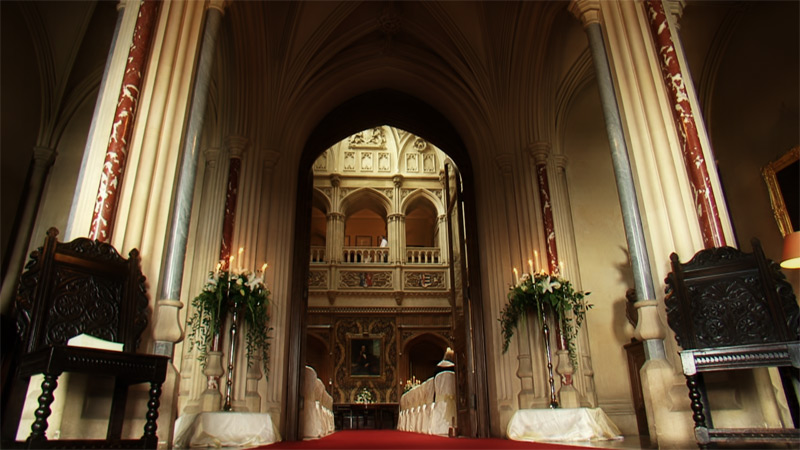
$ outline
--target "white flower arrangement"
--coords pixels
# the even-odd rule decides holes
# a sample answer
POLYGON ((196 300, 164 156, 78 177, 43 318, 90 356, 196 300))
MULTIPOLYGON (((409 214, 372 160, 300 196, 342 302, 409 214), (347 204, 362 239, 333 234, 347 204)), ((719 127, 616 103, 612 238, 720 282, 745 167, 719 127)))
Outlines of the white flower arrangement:
POLYGON ((589 295, 589 292, 575 291, 570 282, 555 275, 543 273, 523 274, 516 285, 510 287, 508 297, 509 301, 501 312, 502 333, 504 338, 503 347, 503 354, 507 351, 511 339, 520 317, 529 311, 536 311, 537 320, 541 320, 543 310, 547 313, 555 313, 562 334, 566 341, 570 359, 573 367, 577 368, 577 347, 575 341, 580 327, 585 319, 586 311, 594 305, 584 303, 584 297, 589 295))
POLYGON ((192 301, 193 313, 188 322, 189 331, 187 335, 190 351, 195 345, 198 350, 198 359, 205 368, 208 348, 216 335, 220 334, 222 324, 227 313, 234 309, 238 309, 247 324, 246 343, 248 367, 252 365, 252 360, 255 355, 261 355, 265 376, 267 374, 269 354, 269 324, 268 305, 270 292, 263 280, 265 265, 258 273, 251 271, 241 270, 237 272, 224 270, 219 270, 209 273, 209 277, 201 293, 192 301))

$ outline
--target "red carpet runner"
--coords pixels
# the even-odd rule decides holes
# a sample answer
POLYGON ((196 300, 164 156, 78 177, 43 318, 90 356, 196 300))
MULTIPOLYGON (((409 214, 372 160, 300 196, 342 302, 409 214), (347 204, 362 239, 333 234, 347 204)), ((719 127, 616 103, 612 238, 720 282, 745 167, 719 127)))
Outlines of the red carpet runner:
POLYGON ((524 442, 496 438, 482 439, 451 438, 393 430, 342 430, 320 439, 288 442, 279 442, 258 448, 263 450, 280 449, 386 449, 396 450, 405 449, 422 450, 455 449, 483 450, 498 449, 560 450, 592 448, 585 447, 544 443, 524 442))

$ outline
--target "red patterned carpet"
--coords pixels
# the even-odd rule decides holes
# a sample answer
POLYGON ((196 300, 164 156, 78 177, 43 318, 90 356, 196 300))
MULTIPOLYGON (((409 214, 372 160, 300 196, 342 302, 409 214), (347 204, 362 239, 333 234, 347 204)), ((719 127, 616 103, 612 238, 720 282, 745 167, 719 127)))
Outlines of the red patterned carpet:
POLYGON ((320 439, 288 442, 281 442, 257 448, 265 450, 278 449, 386 449, 396 450, 405 449, 423 450, 446 449, 483 450, 496 449, 561 450, 592 448, 585 447, 544 443, 524 442, 496 438, 482 439, 450 438, 393 430, 342 430, 320 439))

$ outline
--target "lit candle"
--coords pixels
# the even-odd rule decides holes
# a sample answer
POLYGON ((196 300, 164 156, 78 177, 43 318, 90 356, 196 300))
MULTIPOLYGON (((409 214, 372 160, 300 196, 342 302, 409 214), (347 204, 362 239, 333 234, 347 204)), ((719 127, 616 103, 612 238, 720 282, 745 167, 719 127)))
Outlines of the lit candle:
POLYGON ((518 271, 516 267, 514 267, 513 270, 515 278, 515 283, 518 284, 519 284, 518 271))
POLYGON ((531 259, 528 260, 529 268, 529 273, 532 274, 534 273, 534 269, 533 260, 531 259))
POLYGON ((534 257, 536 272, 539 272, 539 261, 538 250, 535 250, 534 253, 534 257))
POLYGON ((262 266, 261 269, 262 274, 266 269, 268 266, 269 265, 265 262, 262 266))
POLYGON ((232 268, 232 264, 235 258, 234 255, 231 255, 229 258, 228 268, 229 272, 232 268))
POLYGON ((564 263, 563 261, 559 261, 559 275, 563 277, 564 275, 564 263))
POLYGON ((238 271, 241 273, 242 272, 242 268, 241 265, 243 260, 242 255, 244 251, 244 247, 240 247, 238 251, 239 261, 238 267, 238 271))
POLYGON ((221 265, 222 267, 222 263, 221 261, 219 262, 218 263, 216 267, 215 273, 217 273, 217 275, 220 271, 221 265))

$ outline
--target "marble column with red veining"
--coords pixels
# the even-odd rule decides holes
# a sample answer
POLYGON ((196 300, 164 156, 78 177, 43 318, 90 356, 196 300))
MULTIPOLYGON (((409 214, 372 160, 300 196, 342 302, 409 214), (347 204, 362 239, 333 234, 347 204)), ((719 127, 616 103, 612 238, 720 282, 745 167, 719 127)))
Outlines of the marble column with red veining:
MULTIPOLYGON (((241 161, 245 146, 247 145, 247 139, 240 136, 229 136, 226 141, 231 157, 230 161, 224 213, 222 236, 221 241, 219 259, 222 264, 222 270, 229 270, 228 265, 230 261, 231 251, 233 244, 233 237, 237 204, 241 166, 241 161)), ((215 334, 210 351, 220 351, 221 347, 220 334, 215 334)))
POLYGON ((105 242, 110 239, 118 203, 118 191, 121 185, 126 163, 129 141, 132 134, 145 66, 149 57, 151 41, 158 15, 159 2, 152 0, 144 0, 140 6, 129 51, 114 119, 104 162, 89 234, 89 238, 105 242))
MULTIPOLYGON (((549 145, 545 143, 536 143, 532 150, 532 154, 535 164, 544 231, 545 235, 546 254, 548 269, 549 273, 561 275, 560 272, 556 241, 555 230, 547 169, 547 158, 549 154, 549 145)), ((555 324, 556 330, 556 334, 559 338, 557 342, 557 349, 562 350, 567 349, 566 339, 561 330, 560 324, 556 320, 555 324)), ((564 376, 562 381, 564 385, 572 385, 571 373, 564 376)))
POLYGON ((559 272, 559 261, 558 257, 552 208, 547 170, 547 160, 550 150, 549 144, 542 142, 536 142, 530 149, 531 155, 534 159, 541 209, 545 239, 545 255, 549 274, 559 272))
POLYGON ((688 175, 703 239, 706 248, 725 246, 726 242, 724 235, 715 197, 694 116, 684 82, 684 78, 678 59, 667 18, 661 0, 646 0, 644 3, 651 32, 659 58, 662 75, 671 99, 673 116, 682 150, 683 161, 688 175))
POLYGON ((223 265, 223 269, 227 268, 232 248, 239 183, 241 168, 241 148, 233 148, 229 168, 229 173, 226 194, 225 207, 221 242, 219 258, 223 265))

